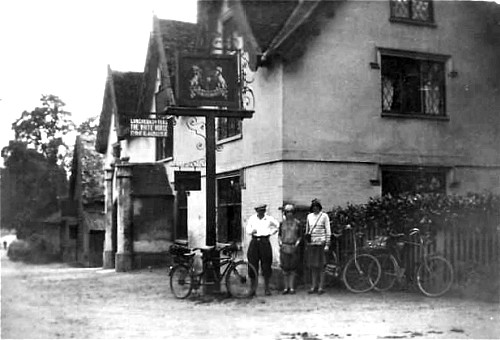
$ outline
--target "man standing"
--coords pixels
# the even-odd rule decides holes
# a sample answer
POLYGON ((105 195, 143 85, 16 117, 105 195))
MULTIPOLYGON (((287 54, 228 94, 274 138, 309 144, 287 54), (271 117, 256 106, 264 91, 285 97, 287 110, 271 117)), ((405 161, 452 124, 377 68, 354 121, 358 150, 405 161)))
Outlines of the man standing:
MULTIPOLYGON (((265 295, 271 295, 269 284, 270 278, 272 274, 272 249, 269 238, 272 235, 278 232, 279 222, 271 216, 266 214, 267 205, 262 204, 255 207, 256 214, 253 215, 249 218, 246 229, 247 234, 251 235, 251 240, 249 246, 247 255, 249 263, 253 265, 258 273, 259 271, 259 263, 264 277, 265 285, 265 295)), ((253 281, 259 278, 252 278, 253 281)))

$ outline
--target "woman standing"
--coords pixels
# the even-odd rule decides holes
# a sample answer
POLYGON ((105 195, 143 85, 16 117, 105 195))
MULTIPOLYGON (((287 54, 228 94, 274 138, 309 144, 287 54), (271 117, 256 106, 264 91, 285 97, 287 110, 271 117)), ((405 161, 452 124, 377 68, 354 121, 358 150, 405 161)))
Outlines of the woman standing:
POLYGON ((299 261, 299 253, 298 248, 301 238, 302 229, 299 221, 294 216, 295 207, 291 204, 287 204, 283 209, 285 216, 284 221, 280 224, 279 233, 280 257, 280 265, 283 271, 284 277, 284 287, 283 294, 295 294, 295 279, 299 261))
POLYGON ((323 287, 324 283, 324 268, 326 261, 325 252, 328 252, 331 233, 329 216, 322 211, 322 205, 317 199, 313 199, 310 209, 311 213, 307 215, 306 236, 307 245, 306 254, 307 264, 311 271, 312 281, 312 286, 308 293, 311 294, 315 293, 322 294, 324 293, 323 287))

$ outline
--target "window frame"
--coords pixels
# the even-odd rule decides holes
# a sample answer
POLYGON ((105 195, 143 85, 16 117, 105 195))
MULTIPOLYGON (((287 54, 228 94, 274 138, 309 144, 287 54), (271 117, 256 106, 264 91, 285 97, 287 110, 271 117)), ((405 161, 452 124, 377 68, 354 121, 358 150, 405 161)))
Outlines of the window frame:
MULTIPOLYGON (((449 116, 447 110, 447 72, 448 66, 451 56, 443 54, 428 53, 413 51, 402 50, 387 48, 378 48, 378 55, 380 74, 380 92, 381 116, 384 117, 409 118, 413 118, 437 120, 449 120, 449 116), (443 93, 439 96, 442 101, 442 113, 437 114, 425 113, 421 107, 420 112, 405 112, 401 109, 398 111, 392 111, 384 110, 384 87, 383 83, 384 79, 384 57, 394 58, 409 59, 417 62, 419 67, 419 72, 418 76, 421 84, 423 76, 422 78, 421 66, 425 62, 437 64, 442 64, 442 79, 440 79, 442 83, 440 90, 443 93)), ((421 94, 418 99, 422 103, 424 100, 421 94)))
MULTIPOLYGON (((242 124, 242 119, 238 118, 231 118, 221 117, 216 119, 216 140, 217 144, 221 144, 240 139, 243 137, 242 132, 243 125, 242 124), (231 135, 228 133, 222 137, 221 136, 221 130, 223 129, 221 126, 221 121, 222 119, 226 119, 226 125, 228 120, 231 120, 238 124, 237 132, 231 135)), ((227 124, 225 130, 227 131, 227 124)))
MULTIPOLYGON (((447 194, 448 190, 449 174, 452 167, 446 166, 439 166, 405 165, 380 165, 381 173, 380 177, 381 183, 381 194, 384 195, 388 194, 387 189, 387 185, 384 180, 385 176, 389 173, 407 173, 416 175, 420 173, 420 178, 423 178, 423 175, 427 174, 438 173, 442 176, 442 190, 441 194, 447 194)), ((434 191, 416 191, 409 194, 430 193, 434 191)), ((402 192, 398 193, 391 193, 391 195, 404 195, 409 193, 407 192, 402 192)))
POLYGON ((188 241, 188 219, 189 221, 188 214, 188 200, 189 192, 185 191, 178 191, 176 195, 176 211, 175 234, 175 238, 176 242, 179 241, 188 241), (181 214, 181 211, 185 211, 185 214, 181 214))
POLYGON ((241 196, 242 192, 241 177, 241 172, 239 171, 217 175, 217 184, 216 189, 217 196, 216 200, 217 220, 217 242, 221 242, 225 243, 230 242, 234 242, 241 243, 243 239, 243 235, 242 212, 242 201, 241 196), (226 208, 228 207, 237 207, 237 211, 239 211, 239 219, 237 216, 237 221, 239 225, 239 235, 237 235, 233 238, 228 237, 233 233, 229 229, 229 225, 225 225, 225 234, 228 239, 222 240, 219 238, 221 234, 220 233, 219 217, 221 212, 221 208, 226 208), (239 202, 226 202, 222 203, 220 200, 220 186, 221 181, 233 179, 235 184, 237 184, 239 191, 239 202))
POLYGON ((170 137, 159 138, 155 138, 155 155, 156 161, 169 161, 173 160, 174 146, 174 118, 171 117, 167 119, 168 121, 168 134, 170 137), (162 142, 166 141, 166 143, 170 143, 170 145, 163 146, 162 142), (170 150, 164 150, 168 148, 170 150))
POLYGON ((434 4, 433 0, 428 0, 427 2, 429 5, 429 18, 430 19, 426 20, 412 19, 413 3, 415 1, 422 1, 420 0, 407 0, 408 6, 408 17, 397 16, 395 12, 395 4, 399 0, 390 0, 389 2, 390 12, 390 16, 389 21, 391 22, 407 24, 423 26, 436 27, 435 18, 434 4))

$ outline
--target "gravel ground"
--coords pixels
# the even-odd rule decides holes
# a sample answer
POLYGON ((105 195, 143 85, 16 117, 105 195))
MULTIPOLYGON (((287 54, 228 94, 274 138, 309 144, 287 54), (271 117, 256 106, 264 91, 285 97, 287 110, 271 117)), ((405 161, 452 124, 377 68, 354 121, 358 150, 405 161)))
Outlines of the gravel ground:
POLYGON ((136 271, 129 273, 117 273, 112 270, 72 268, 64 264, 32 265, 9 261, 2 249, 1 272, 1 338, 171 338, 196 339, 294 339, 423 338, 500 338, 500 308, 498 304, 451 298, 430 299, 421 295, 401 292, 375 293, 356 295, 341 289, 331 289, 321 296, 310 296, 303 289, 293 296, 283 296, 276 292, 270 297, 263 297, 260 290, 256 298, 248 300, 237 300, 219 297, 194 297, 187 300, 176 300, 169 291, 167 269, 159 269, 136 271))

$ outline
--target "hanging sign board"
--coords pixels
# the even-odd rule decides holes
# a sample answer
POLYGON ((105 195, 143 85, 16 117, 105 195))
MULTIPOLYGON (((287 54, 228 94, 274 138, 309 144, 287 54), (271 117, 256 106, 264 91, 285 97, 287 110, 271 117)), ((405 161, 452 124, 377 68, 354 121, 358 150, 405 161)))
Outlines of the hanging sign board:
POLYGON ((138 118, 130 118, 130 137, 168 137, 169 123, 167 119, 138 118))
POLYGON ((177 59, 177 96, 178 94, 177 103, 180 106, 198 107, 203 106, 221 106, 231 108, 240 108, 240 87, 238 81, 238 64, 236 55, 211 55, 207 56, 185 55, 179 55, 177 59))
POLYGON ((201 190, 201 171, 174 171, 175 186, 175 190, 180 191, 197 191, 201 190))

